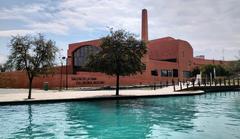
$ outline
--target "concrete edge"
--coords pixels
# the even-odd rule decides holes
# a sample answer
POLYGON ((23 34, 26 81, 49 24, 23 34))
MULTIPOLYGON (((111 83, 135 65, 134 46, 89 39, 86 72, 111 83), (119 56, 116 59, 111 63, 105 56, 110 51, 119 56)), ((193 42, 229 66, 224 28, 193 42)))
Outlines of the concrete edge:
POLYGON ((198 87, 200 86, 197 86, 193 87, 185 88, 181 90, 177 90, 176 92, 192 91, 195 91, 202 90, 206 92, 218 92, 233 91, 240 91, 240 87, 238 86, 208 86, 204 87, 206 86, 202 86, 198 87))
POLYGON ((205 92, 200 90, 198 91, 194 91, 194 93, 190 92, 192 93, 183 92, 185 93, 170 94, 148 95, 135 95, 137 96, 131 95, 124 95, 114 96, 116 95, 108 96, 102 96, 94 97, 76 98, 71 98, 57 99, 53 99, 35 100, 33 99, 31 100, 12 101, 6 101, 0 102, 0 106, 9 105, 19 105, 36 104, 40 104, 57 103, 67 102, 82 101, 95 101, 112 100, 117 100, 132 99, 149 98, 166 97, 171 97, 188 96, 201 95, 207 93, 205 92))

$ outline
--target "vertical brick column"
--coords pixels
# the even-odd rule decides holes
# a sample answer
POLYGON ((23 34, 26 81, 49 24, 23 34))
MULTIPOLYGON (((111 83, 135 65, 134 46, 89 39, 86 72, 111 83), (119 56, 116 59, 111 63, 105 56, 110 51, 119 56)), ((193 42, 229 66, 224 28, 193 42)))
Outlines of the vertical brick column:
POLYGON ((143 41, 147 42, 148 40, 148 18, 147 11, 148 10, 144 9, 142 11, 142 35, 141 33, 142 37, 141 37, 143 41))

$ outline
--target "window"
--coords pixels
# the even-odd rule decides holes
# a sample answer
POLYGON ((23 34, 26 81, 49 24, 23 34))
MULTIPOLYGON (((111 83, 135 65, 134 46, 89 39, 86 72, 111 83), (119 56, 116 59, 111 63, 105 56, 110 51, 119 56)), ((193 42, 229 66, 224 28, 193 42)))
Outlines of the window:
POLYGON ((158 76, 158 71, 156 70, 152 70, 151 73, 152 76, 158 76))
POLYGON ((171 59, 163 59, 159 60, 161 61, 174 62, 174 63, 177 62, 177 59, 175 58, 171 59))
POLYGON ((73 65, 78 69, 84 69, 85 63, 86 65, 87 60, 90 55, 98 53, 101 49, 99 47, 93 46, 85 46, 81 47, 78 49, 73 53, 74 63, 73 65))
POLYGON ((178 77, 178 69, 173 69, 173 77, 178 77))
POLYGON ((163 69, 162 71, 161 69, 161 76, 164 77, 173 77, 173 70, 167 70, 163 69))
POLYGON ((183 77, 186 78, 190 78, 191 76, 191 72, 189 71, 183 71, 183 77))
POLYGON ((168 77, 168 71, 166 70, 161 70, 161 76, 164 77, 168 77))
POLYGON ((168 77, 172 77, 173 75, 173 71, 172 70, 168 70, 168 77))

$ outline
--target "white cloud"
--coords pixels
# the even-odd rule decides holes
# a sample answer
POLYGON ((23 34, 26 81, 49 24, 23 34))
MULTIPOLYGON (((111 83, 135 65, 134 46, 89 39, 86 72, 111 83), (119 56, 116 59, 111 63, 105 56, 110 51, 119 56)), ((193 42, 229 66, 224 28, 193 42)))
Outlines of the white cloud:
POLYGON ((32 33, 37 33, 33 30, 26 30, 22 29, 24 30, 18 29, 20 30, 10 30, 0 31, 0 37, 5 37, 14 36, 19 34, 24 35, 32 33))
POLYGON ((4 64, 7 60, 7 56, 4 54, 0 53, 0 64, 4 64))
POLYGON ((48 32, 58 34, 66 34, 67 30, 68 32, 69 27, 64 25, 64 24, 59 23, 55 22, 51 22, 53 23, 36 23, 29 26, 30 28, 34 28, 32 29, 36 31, 34 32, 44 32, 42 33, 48 32))
POLYGON ((41 10, 43 5, 38 4, 32 5, 34 4, 28 4, 30 5, 21 6, 17 6, 1 8, 0 11, 0 20, 7 19, 12 19, 16 20, 16 19, 25 21, 29 21, 30 20, 31 22, 31 16, 37 13, 41 10))
POLYGON ((52 33, 56 35, 60 35, 71 36, 72 32, 76 33, 87 34, 98 31, 107 31, 107 26, 116 28, 114 29, 122 28, 126 29, 133 33, 140 34, 141 18, 141 8, 148 8, 149 18, 149 38, 152 39, 168 36, 186 40, 190 42, 195 50, 199 52, 203 52, 212 49, 226 49, 230 52, 226 55, 231 55, 232 50, 237 50, 240 44, 239 40, 240 36, 240 15, 240 1, 236 0, 210 0, 203 0, 199 1, 195 0, 164 0, 160 1, 148 0, 116 0, 112 1, 106 0, 64 0, 62 1, 44 1, 41 3, 35 3, 27 4, 24 6, 15 6, 3 8, 0 8, 0 20, 12 19, 26 22, 23 28, 4 30, 0 30, 0 37, 9 36, 13 34, 23 34, 35 32, 41 32, 52 33))

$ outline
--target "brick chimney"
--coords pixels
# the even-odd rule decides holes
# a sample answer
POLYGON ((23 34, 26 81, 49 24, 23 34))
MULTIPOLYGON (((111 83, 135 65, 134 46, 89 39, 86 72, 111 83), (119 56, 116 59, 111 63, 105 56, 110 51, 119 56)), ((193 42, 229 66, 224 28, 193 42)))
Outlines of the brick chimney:
POLYGON ((148 40, 148 20, 147 11, 148 10, 144 9, 142 11, 142 35, 141 33, 142 36, 141 37, 143 41, 147 42, 148 40))

